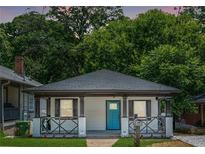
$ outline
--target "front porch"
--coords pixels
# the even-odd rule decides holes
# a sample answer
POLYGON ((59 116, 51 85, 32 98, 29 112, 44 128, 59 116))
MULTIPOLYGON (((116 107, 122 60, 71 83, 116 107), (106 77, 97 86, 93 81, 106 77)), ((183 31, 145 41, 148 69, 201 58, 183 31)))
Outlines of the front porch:
POLYGON ((96 97, 92 96, 86 97, 67 97, 36 97, 35 102, 35 117, 32 124, 32 131, 33 137, 115 137, 119 136, 126 137, 130 136, 134 131, 134 122, 141 122, 140 130, 141 128, 141 134, 145 137, 171 137, 173 134, 173 129, 172 127, 173 121, 172 117, 169 113, 169 103, 166 103, 167 107, 163 110, 166 112, 161 113, 160 104, 160 99, 156 97, 120 96, 100 96, 96 97), (117 105, 119 101, 119 107, 117 105))

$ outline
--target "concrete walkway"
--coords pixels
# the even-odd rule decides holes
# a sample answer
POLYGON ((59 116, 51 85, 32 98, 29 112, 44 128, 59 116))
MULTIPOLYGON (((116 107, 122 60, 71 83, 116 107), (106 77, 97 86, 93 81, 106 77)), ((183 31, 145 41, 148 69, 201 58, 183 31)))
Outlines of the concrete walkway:
POLYGON ((88 138, 86 139, 87 143, 87 146, 90 147, 112 147, 112 145, 119 139, 117 138, 88 138))
POLYGON ((176 135, 178 136, 173 137, 180 140, 191 145, 198 147, 205 147, 205 135, 182 135, 184 136, 180 135, 181 136, 176 135))

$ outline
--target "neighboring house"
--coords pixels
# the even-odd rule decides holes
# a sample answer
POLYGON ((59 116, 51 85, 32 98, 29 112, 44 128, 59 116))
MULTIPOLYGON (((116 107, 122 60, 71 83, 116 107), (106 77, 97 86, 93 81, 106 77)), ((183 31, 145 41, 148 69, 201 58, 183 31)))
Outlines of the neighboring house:
POLYGON ((173 120, 170 111, 170 97, 179 93, 178 89, 149 81, 143 80, 139 78, 108 70, 101 70, 67 79, 62 81, 27 89, 26 91, 35 95, 35 117, 33 120, 33 137, 68 137, 77 135, 80 137, 91 136, 100 134, 105 136, 107 132, 111 136, 115 134, 123 136, 127 136, 131 133, 133 133, 134 121, 137 121, 140 125, 142 134, 147 135, 151 135, 171 137, 173 134, 173 120), (161 99, 166 103, 166 113, 161 113, 160 106, 161 99))
POLYGON ((16 120, 28 120, 33 118, 34 114, 34 96, 30 94, 23 93, 22 90, 26 88, 38 86, 42 85, 40 83, 33 80, 32 80, 24 75, 24 69, 23 58, 21 57, 16 57, 15 60, 15 71, 0 65, 0 123, 1 129, 4 129, 4 127, 14 125, 16 120))
POLYGON ((198 126, 202 126, 202 128, 205 124, 205 93, 202 94, 197 96, 193 98, 193 102, 194 102, 197 108, 197 109, 196 113, 185 113, 182 117, 182 118, 184 121, 184 123, 191 125, 198 126))

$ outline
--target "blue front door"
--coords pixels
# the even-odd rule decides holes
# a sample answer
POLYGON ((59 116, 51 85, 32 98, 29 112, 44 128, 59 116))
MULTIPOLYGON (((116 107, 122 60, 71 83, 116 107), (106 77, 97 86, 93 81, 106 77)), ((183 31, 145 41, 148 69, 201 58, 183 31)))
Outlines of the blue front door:
POLYGON ((107 124, 107 129, 110 130, 119 130, 120 128, 120 101, 118 100, 107 100, 106 102, 107 118, 106 120, 107 124))

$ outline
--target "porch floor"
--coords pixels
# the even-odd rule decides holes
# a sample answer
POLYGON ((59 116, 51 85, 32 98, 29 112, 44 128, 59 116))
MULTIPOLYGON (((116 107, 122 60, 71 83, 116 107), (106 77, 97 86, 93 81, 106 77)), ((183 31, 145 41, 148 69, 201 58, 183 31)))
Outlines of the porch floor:
POLYGON ((120 132, 121 134, 120 130, 88 130, 86 131, 87 135, 87 138, 116 138, 120 137, 120 132))

